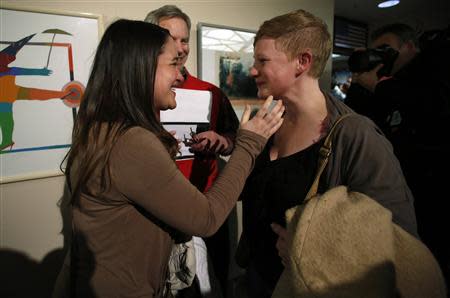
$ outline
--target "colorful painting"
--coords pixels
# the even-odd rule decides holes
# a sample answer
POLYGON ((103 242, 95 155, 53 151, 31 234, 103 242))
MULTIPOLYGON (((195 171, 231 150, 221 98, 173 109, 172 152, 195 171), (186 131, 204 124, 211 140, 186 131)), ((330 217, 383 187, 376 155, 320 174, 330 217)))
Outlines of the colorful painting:
POLYGON ((222 89, 232 102, 235 105, 257 102, 257 88, 253 78, 250 76, 250 69, 253 64, 253 43, 255 32, 248 30, 230 27, 202 23, 198 23, 198 47, 199 77, 204 80, 214 84, 222 89))
POLYGON ((257 87, 254 79, 249 73, 253 63, 253 59, 252 54, 243 54, 240 56, 226 55, 220 57, 220 71, 219 75, 220 83, 219 87, 226 93, 229 98, 244 99, 251 99, 257 97, 257 87))
POLYGON ((0 126, 1 138, 0 147, 1 169, 1 182, 5 182, 50 175, 61 173, 60 165, 70 146, 71 134, 76 110, 82 98, 99 35, 99 18, 47 12, 27 11, 10 8, 1 8, 0 57, 0 126))

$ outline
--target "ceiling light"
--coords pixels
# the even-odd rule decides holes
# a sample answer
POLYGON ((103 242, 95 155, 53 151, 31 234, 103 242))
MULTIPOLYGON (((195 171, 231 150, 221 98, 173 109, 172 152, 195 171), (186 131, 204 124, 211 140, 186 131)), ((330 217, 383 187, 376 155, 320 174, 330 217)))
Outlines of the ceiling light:
POLYGON ((394 6, 398 4, 399 4, 400 0, 388 0, 386 1, 380 2, 378 5, 379 8, 386 8, 394 6))

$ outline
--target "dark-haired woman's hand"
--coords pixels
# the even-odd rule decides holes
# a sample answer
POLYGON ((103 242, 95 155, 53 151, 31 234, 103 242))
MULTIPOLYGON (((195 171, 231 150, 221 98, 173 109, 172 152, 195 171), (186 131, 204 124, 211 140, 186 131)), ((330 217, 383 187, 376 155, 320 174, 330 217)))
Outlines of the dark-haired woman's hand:
POLYGON ((285 108, 281 100, 280 100, 270 109, 271 104, 273 101, 273 96, 269 96, 253 118, 250 119, 251 109, 249 105, 246 105, 240 124, 242 129, 248 130, 258 134, 266 138, 267 139, 275 133, 279 129, 283 122, 283 116, 285 108))

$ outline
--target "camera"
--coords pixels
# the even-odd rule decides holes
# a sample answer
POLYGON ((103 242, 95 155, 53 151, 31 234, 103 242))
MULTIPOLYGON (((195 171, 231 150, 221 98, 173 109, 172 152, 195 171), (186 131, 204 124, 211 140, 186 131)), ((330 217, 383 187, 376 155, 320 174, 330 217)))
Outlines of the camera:
POLYGON ((391 73, 394 62, 398 56, 398 51, 388 46, 383 46, 376 48, 363 50, 361 51, 354 51, 349 58, 348 61, 349 70, 352 72, 366 72, 371 70, 381 63, 383 66, 377 73, 378 77, 387 76, 391 73))

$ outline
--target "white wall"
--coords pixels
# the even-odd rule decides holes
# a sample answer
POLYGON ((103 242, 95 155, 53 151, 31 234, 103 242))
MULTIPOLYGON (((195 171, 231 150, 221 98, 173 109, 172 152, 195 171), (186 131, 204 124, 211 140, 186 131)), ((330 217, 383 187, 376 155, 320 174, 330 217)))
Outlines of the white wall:
MULTIPOLYGON (((57 202, 62 197, 64 180, 61 176, 0 185, 0 249, 11 249, 22 253, 33 260, 40 261, 51 251, 63 246, 63 239, 60 233, 61 227, 61 218, 57 202)), ((193 74, 197 74, 196 31, 197 22, 203 22, 257 30, 258 26, 265 20, 292 10, 301 8, 310 11, 325 20, 328 24, 331 32, 333 27, 333 14, 334 0, 264 0, 260 1, 250 0, 231 0, 225 1, 211 0, 209 1, 172 1, 171 4, 176 4, 190 16, 193 24, 191 35, 191 52, 187 67, 193 74)), ((164 1, 86 1, 81 0, 73 1, 35 1, 1 1, 1 5, 12 5, 16 7, 38 9, 102 14, 105 27, 117 18, 143 19, 149 11, 168 3, 164 1)), ((324 86, 329 86, 331 70, 330 60, 326 69, 324 86)))
POLYGON ((0 243, 2 248, 8 248, 18 250, 37 260, 41 260, 45 255, 53 249, 62 246, 62 237, 60 233, 62 226, 61 218, 57 204, 63 194, 64 176, 46 178, 14 183, 4 184, 0 186, 0 212, 1 218, 0 243))

